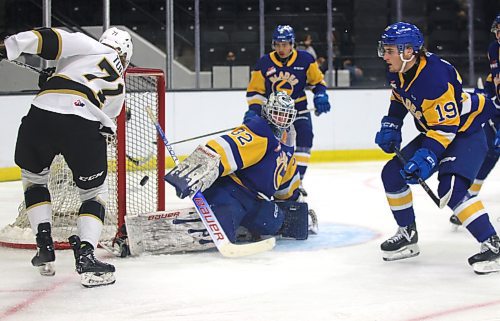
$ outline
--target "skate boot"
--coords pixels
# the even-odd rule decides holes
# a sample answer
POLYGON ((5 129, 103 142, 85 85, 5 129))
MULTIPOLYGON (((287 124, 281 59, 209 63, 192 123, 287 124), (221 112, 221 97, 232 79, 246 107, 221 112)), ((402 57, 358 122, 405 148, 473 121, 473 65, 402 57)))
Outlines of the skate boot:
POLYGON ((456 215, 455 216, 454 214, 450 216, 449 220, 452 226, 452 230, 455 231, 459 230, 458 229, 462 224, 461 222, 456 215))
POLYGON ((31 262, 33 266, 38 267, 40 274, 44 276, 51 276, 55 275, 55 268, 54 266, 55 256, 53 240, 51 236, 51 227, 50 223, 42 223, 37 226, 38 232, 36 235, 37 251, 36 255, 32 258, 31 262))
POLYGON ((383 260, 387 261, 391 261, 403 259, 412 257, 416 256, 420 253, 419 248, 417 244, 418 240, 418 233, 416 229, 416 225, 414 221, 413 223, 407 226, 403 227, 399 227, 395 235, 387 240, 381 244, 381 249, 383 252, 383 260))
POLYGON ((115 279, 114 275, 115 269, 113 265, 102 262, 96 259, 94 255, 94 248, 89 242, 81 242, 78 236, 74 235, 69 238, 69 241, 74 252, 75 258, 76 271, 81 275, 81 284, 87 288, 107 285, 115 283, 115 279))
POLYGON ((481 243, 481 247, 480 252, 472 256, 468 260, 469 264, 473 267, 475 273, 480 274, 486 274, 500 271, 500 239, 497 235, 493 235, 485 241, 481 243))

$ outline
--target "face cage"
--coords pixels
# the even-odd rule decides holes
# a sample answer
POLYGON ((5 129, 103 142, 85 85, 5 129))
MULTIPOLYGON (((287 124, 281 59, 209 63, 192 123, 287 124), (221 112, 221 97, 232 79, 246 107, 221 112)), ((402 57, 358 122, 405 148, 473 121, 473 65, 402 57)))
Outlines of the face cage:
POLYGON ((275 126, 280 129, 286 129, 291 126, 294 121, 296 117, 297 109, 288 107, 283 107, 278 105, 274 105, 270 107, 266 107, 266 116, 269 121, 275 126))

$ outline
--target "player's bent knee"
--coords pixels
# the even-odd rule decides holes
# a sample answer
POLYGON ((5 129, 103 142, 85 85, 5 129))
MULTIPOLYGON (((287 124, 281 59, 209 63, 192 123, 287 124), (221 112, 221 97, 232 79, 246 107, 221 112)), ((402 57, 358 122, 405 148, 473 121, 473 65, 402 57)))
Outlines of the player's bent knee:
POLYGON ((102 204, 106 205, 109 197, 108 187, 109 186, 105 183, 96 187, 88 189, 84 189, 78 188, 79 192, 80 199, 82 202, 93 199, 99 200, 102 204))
POLYGON ((83 202, 82 203, 79 210, 79 216, 91 216, 96 218, 102 222, 104 223, 105 213, 105 207, 102 203, 95 199, 90 199, 83 202))
POLYGON ((24 190, 27 190, 30 186, 35 185, 44 185, 46 186, 48 184, 49 168, 46 168, 39 173, 34 173, 25 169, 21 169, 21 176, 24 190))
POLYGON ((40 205, 46 203, 50 203, 51 199, 49 191, 46 185, 42 185, 32 184, 26 188, 24 193, 26 209, 28 209, 34 206, 40 205))
POLYGON ((250 232, 254 234, 267 235, 276 235, 280 229, 283 223, 284 219, 284 214, 282 210, 273 202, 269 201, 262 201, 255 215, 250 218, 251 219, 246 218, 242 221, 241 225, 247 228, 250 232))
POLYGON ((284 237, 294 238, 298 240, 304 240, 308 238, 308 204, 299 202, 289 201, 284 202, 278 202, 276 203, 284 213, 284 219, 283 224, 280 229, 279 234, 284 237))
POLYGON ((381 178, 386 192, 395 192, 400 190, 407 185, 406 183, 400 174, 400 170, 402 169, 401 163, 395 159, 393 159, 386 163, 386 164, 383 168, 381 174, 381 178))
POLYGON ((452 194, 448 203, 448 205, 452 210, 461 203, 468 198, 468 189, 470 184, 469 180, 459 175, 446 174, 439 177, 438 195, 441 198, 449 192, 452 187, 452 194), (453 186, 451 186, 452 178, 454 175, 454 181, 453 186))

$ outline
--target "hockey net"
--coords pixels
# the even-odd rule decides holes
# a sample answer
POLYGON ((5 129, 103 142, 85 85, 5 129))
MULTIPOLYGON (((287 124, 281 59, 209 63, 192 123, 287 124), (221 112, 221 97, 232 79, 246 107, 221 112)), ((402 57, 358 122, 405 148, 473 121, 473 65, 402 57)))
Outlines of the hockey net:
MULTIPOLYGON (((100 244, 111 245, 116 237, 123 233, 120 227, 124 226, 124 218, 126 214, 137 214, 164 210, 164 188, 165 156, 164 144, 157 136, 155 127, 149 119, 145 107, 149 105, 163 129, 165 120, 165 79, 162 70, 142 68, 128 68, 125 74, 126 96, 124 107, 117 120, 117 134, 108 138, 108 172, 107 181, 109 196, 100 244)), ((66 164, 62 155, 58 155, 53 161, 50 170, 48 187, 51 194, 52 212, 52 235, 57 249, 69 248, 68 237, 78 233, 76 224, 80 205, 80 198, 70 170, 66 164)), ((17 248, 36 248, 36 242, 27 216, 24 201, 19 206, 16 221, 0 230, 0 245, 17 248)))

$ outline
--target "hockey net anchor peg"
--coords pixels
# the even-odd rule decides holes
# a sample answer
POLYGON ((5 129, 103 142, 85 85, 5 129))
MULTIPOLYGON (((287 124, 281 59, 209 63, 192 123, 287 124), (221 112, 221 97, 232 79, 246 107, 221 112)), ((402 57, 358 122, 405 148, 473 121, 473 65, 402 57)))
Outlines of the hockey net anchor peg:
MULTIPOLYGON (((202 193, 199 190, 190 197, 195 207, 196 211, 200 217, 203 224, 209 233, 214 243, 221 254, 226 257, 241 257, 255 254, 273 249, 276 243, 276 239, 273 237, 260 241, 247 244, 235 244, 229 241, 229 240, 223 229, 202 193)), ((157 132, 161 138, 175 164, 179 165, 180 162, 168 141, 163 130, 158 122, 155 118, 150 106, 144 106, 152 123, 155 125, 157 132)))

